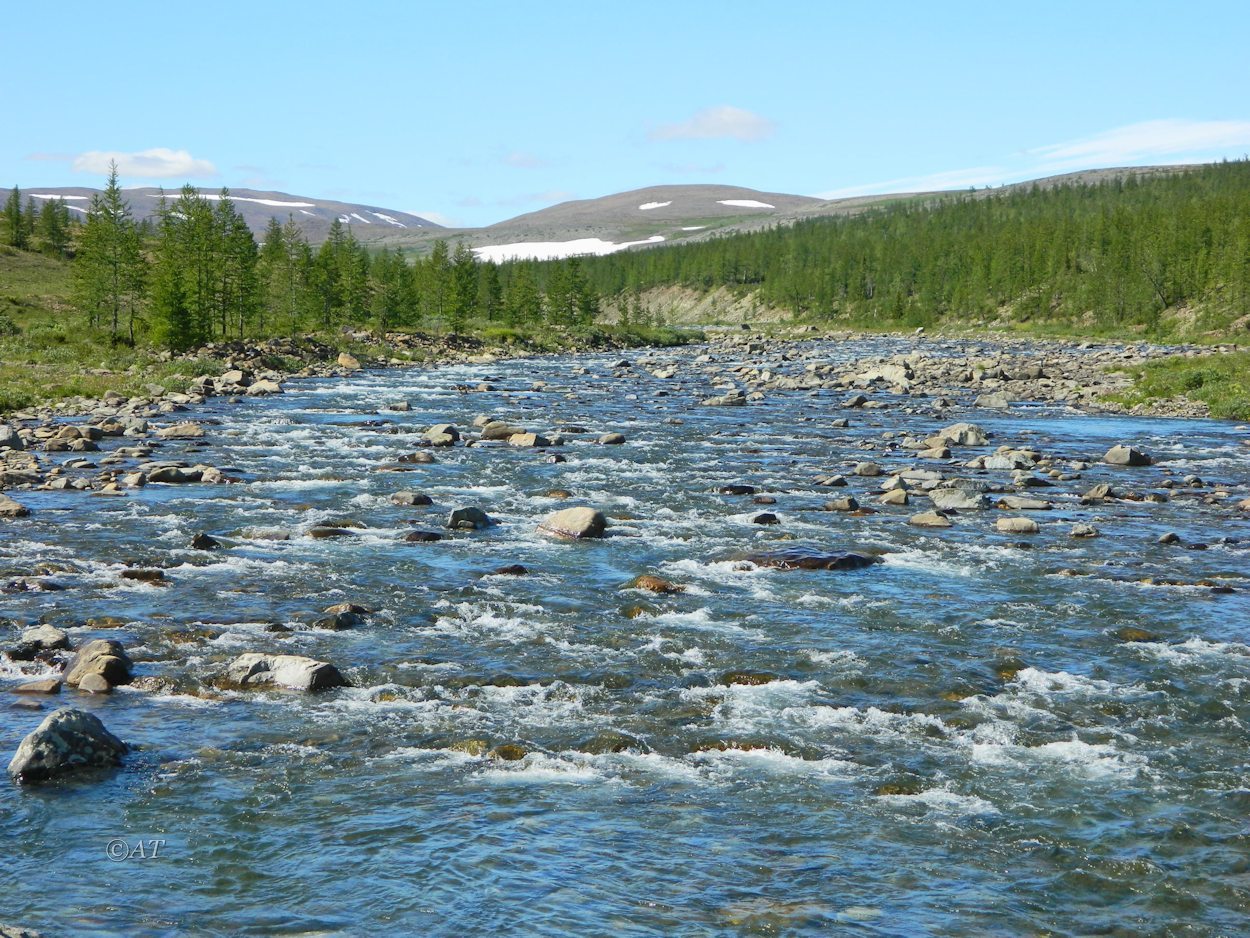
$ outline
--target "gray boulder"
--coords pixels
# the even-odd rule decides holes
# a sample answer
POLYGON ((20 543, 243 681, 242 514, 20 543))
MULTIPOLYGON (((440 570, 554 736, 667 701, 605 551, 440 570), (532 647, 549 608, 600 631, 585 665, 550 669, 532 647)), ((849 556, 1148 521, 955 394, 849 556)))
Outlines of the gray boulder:
POLYGON ((91 714, 73 708, 62 708, 51 714, 22 741, 8 766, 9 774, 22 783, 39 781, 67 772, 85 768, 116 766, 129 747, 107 731, 98 718, 91 714))
POLYGON ((495 523, 484 511, 477 507, 469 506, 454 509, 449 515, 447 527, 451 529, 462 529, 477 530, 489 527, 495 523))
POLYGON ((98 639, 83 645, 71 661, 64 676, 65 683, 75 687, 89 674, 101 675, 110 685, 129 684, 132 677, 132 664, 120 643, 111 639, 98 639))
POLYGON ((303 656, 247 653, 234 660, 227 669, 227 680, 245 686, 273 685, 301 691, 313 691, 350 685, 334 665, 303 656))
POLYGON ((1104 461, 1110 465, 1125 466, 1147 466, 1153 464, 1153 459, 1147 454, 1132 447, 1124 445, 1117 445, 1110 448, 1104 456, 1104 461))
POLYGON ((588 507, 576 507, 555 512, 545 518, 539 525, 540 531, 560 537, 575 539, 594 538, 603 538, 606 528, 606 518, 601 511, 588 507))
POLYGON ((972 510, 985 508, 988 504, 988 500, 984 495, 961 488, 947 487, 933 489, 927 493, 936 508, 942 510, 972 510))

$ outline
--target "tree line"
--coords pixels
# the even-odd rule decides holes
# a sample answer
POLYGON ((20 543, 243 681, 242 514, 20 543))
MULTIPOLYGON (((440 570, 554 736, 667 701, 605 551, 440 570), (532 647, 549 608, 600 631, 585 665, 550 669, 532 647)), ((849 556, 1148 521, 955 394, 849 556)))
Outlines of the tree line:
POLYGON ((369 251, 339 219, 332 223, 324 243, 312 246, 292 216, 283 223, 272 217, 259 244, 226 191, 207 196, 188 184, 175 197, 162 198, 153 223, 135 220, 112 167, 105 190, 93 196, 82 223, 73 223, 62 200, 50 200, 40 211, 29 198, 23 210, 19 189, 12 190, 5 206, 4 237, 11 246, 70 258, 74 303, 92 328, 104 331, 115 343, 151 342, 180 352, 215 340, 350 327, 386 330, 430 327, 459 332, 484 326, 527 327, 546 325, 578 329, 592 325, 600 311, 600 298, 581 271, 581 260, 574 258, 545 273, 541 289, 532 265, 512 265, 503 275, 498 264, 480 260, 466 244, 435 241, 430 255, 410 260, 397 250, 369 251))
MULTIPOLYGON (((1108 329, 1158 326, 1164 310, 1198 310, 1216 327, 1250 311, 1250 163, 1241 160, 1148 177, 1128 176, 1094 183, 970 193, 940 200, 908 200, 855 216, 818 218, 750 233, 729 235, 679 246, 632 251, 584 259, 581 272, 602 295, 629 299, 647 288, 679 284, 704 292, 722 287, 810 317, 914 325, 1008 317, 1015 320, 1053 322, 1108 329)), ((556 273, 540 265, 535 272, 541 284, 556 273)))

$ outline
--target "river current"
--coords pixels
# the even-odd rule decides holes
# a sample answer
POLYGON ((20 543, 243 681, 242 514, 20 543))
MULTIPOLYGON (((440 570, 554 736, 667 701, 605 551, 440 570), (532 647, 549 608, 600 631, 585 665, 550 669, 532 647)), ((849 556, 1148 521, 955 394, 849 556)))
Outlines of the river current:
MULTIPOLYGON (((172 678, 172 689, 91 696, 67 688, 42 710, 0 709, 0 749, 9 754, 55 705, 88 709, 136 749, 117 771, 38 786, 0 785, 0 919, 63 935, 1020 935, 1237 935, 1249 929, 1250 522, 1232 508, 1250 483, 1250 433, 1230 422, 1085 415, 1046 403, 983 411, 962 396, 940 414, 923 399, 891 398, 882 410, 844 410, 840 392, 771 391, 746 407, 696 407, 714 389, 691 375, 661 379, 613 354, 357 373, 347 379, 288 382, 286 394, 231 404, 215 398, 186 416, 206 423, 204 441, 163 443, 156 457, 218 466, 241 481, 228 485, 150 485, 117 499, 67 491, 13 492, 34 512, 0 527, 0 570, 6 579, 42 568, 64 590, 0 594, 0 617, 65 627, 75 644, 101 636, 123 641, 139 674, 172 678), (998 533, 999 510, 962 512, 942 531, 906 523, 929 504, 878 505, 881 478, 851 476, 854 464, 871 458, 887 472, 921 465, 1011 488, 1011 472, 957 469, 892 445, 963 419, 993 434, 989 446, 957 448, 958 462, 1006 443, 1037 448, 1063 466, 1091 459, 1079 478, 1026 492, 1053 502, 1036 535, 998 533), (304 655, 335 663, 355 686, 312 694, 219 687, 226 663, 249 650, 304 655), (397 464, 431 424, 450 422, 466 431, 484 413, 542 433, 577 426, 559 450, 485 446, 439 448, 431 465, 397 464), (790 546, 881 554, 883 562, 860 571, 780 570, 743 562, 745 553, 790 546), (604 509, 609 538, 561 543, 535 530, 546 513, 581 503, 604 509), (451 507, 480 506, 499 524, 427 544, 403 541, 412 529, 441 530, 451 507), (349 601, 377 611, 345 632, 308 627, 325 607, 349 601), (1081 504, 1079 495, 1099 482, 1169 498, 1081 504), (1155 466, 1115 468, 1098 460, 1116 442, 1152 453, 1155 466), (110 859, 109 840, 162 840, 157 856, 110 859), (167 586, 120 579, 124 567, 164 567, 167 586), (646 572, 686 588, 660 596, 628 585, 646 572), (352 537, 311 539, 312 526, 358 521, 352 537), (430 495, 432 508, 394 506, 389 496, 406 488, 430 495), (813 510, 850 493, 874 513, 813 510), (776 504, 719 493, 729 483, 750 484, 776 504), (188 547, 201 530, 227 544, 209 553, 188 547), (1095 524, 1101 537, 1070 538, 1076 523, 1095 524), (830 473, 847 473, 847 489, 815 484, 830 473), (625 434, 625 445, 596 444, 608 430, 625 434), (504 760, 481 749, 515 743, 504 760), (522 563, 528 576, 492 573, 522 563), (765 510, 781 523, 752 523, 765 510)), ((910 347, 879 340, 817 347, 832 361, 910 347)), ((53 672, 0 662, 0 688, 53 672)), ((626 360, 688 361, 704 349, 625 354, 626 360)))

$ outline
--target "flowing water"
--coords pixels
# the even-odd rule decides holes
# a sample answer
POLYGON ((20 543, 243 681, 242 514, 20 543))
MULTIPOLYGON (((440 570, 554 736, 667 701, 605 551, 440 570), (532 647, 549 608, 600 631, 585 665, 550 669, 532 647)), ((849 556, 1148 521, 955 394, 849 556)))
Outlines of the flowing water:
MULTIPOLYGON (((80 642, 99 636, 124 641, 140 674, 173 677, 175 690, 94 697, 66 688, 58 703, 90 710, 137 749, 118 772, 0 792, 0 918, 66 935, 297 934, 791 935, 1244 934, 1250 917, 1247 725, 1250 721, 1250 525, 1227 502, 1204 503, 1216 483, 1244 496, 1250 473, 1246 430, 1230 423, 1096 416, 1025 403, 1002 413, 959 402, 943 415, 905 398, 888 410, 843 411, 836 393, 774 392, 750 407, 692 407, 711 388, 611 367, 617 355, 380 372, 291 384, 282 397, 206 405, 193 416, 211 423, 204 443, 165 443, 157 455, 224 467, 243 481, 229 486, 151 485, 119 499, 68 492, 18 493, 34 514, 0 526, 0 569, 13 576, 48 561, 63 591, 0 595, 0 614, 28 623, 45 616, 80 642), (1129 441, 1156 456, 1152 468, 1094 467, 1039 493, 1056 504, 1033 537, 996 533, 997 510, 961 514, 947 531, 908 526, 925 501, 860 516, 810 510, 848 491, 870 506, 880 479, 850 477, 850 489, 819 488, 814 479, 871 457, 888 470, 918 463, 913 452, 888 448, 883 432, 927 433, 961 419, 1068 463, 1129 441), (539 451, 505 446, 436 449, 437 463, 388 472, 430 424, 486 413, 541 431, 578 424, 557 465, 539 451), (212 678, 246 650, 302 654, 337 663, 355 686, 323 693, 214 689, 212 678), (885 562, 861 571, 775 570, 742 562, 743 552, 794 545, 882 553, 885 562), (562 544, 534 530, 544 513, 584 502, 612 518, 609 539, 562 544), (436 529, 454 505, 480 505, 499 525, 425 544, 402 541, 413 526, 436 529), (1173 489, 1169 500, 1080 505, 1078 494, 1101 480, 1144 493, 1194 473, 1209 485, 1173 489), (325 606, 350 600, 379 610, 362 625, 341 633, 307 627, 325 606), (307 528, 348 517, 368 525, 348 539, 313 540, 307 528), (109 859, 109 839, 163 841, 155 856, 109 859), (716 491, 726 483, 748 483, 778 499, 768 509, 716 491), (518 744, 528 753, 514 761, 478 754, 470 740, 518 744), (626 587, 641 572, 686 586, 661 596, 626 587), (120 579, 125 566, 166 567, 166 587, 120 579), (435 508, 394 507, 388 496, 401 488, 429 493, 435 508), (231 545, 210 554, 187 547, 200 530, 231 545), (728 671, 770 673, 766 684, 724 683, 728 671), (1097 524, 1101 538, 1070 539, 1075 522, 1097 524), (594 444, 609 429, 627 434, 623 447, 594 444), (1128 625, 1151 633, 1131 643, 1115 633, 1128 625), (776 527, 751 523, 763 509, 780 516, 776 527), (614 753, 609 730, 637 741, 614 753), (1177 531, 1181 544, 1155 544, 1162 531, 1177 531), (529 576, 491 574, 519 562, 529 576)), ((9 753, 55 704, 42 711, 0 710, 0 748, 9 753)), ((881 343, 827 347, 830 360, 898 348, 881 343)), ((3 686, 30 678, 5 662, 3 686)), ((962 473, 1009 484, 1010 472, 962 473)), ((650 357, 689 359, 690 349, 650 357)))

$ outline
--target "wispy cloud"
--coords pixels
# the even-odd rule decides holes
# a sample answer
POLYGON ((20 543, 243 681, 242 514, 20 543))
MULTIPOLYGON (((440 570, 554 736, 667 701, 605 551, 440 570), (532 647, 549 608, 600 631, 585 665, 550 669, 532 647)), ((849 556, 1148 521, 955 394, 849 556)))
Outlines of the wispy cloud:
POLYGON ((761 141, 771 136, 776 131, 776 125, 772 120, 750 111, 727 105, 722 105, 701 110, 683 122, 660 125, 649 132, 648 139, 655 141, 731 139, 746 142, 761 141))
POLYGON ((549 166, 549 162, 529 153, 521 151, 513 151, 502 157, 501 162, 505 165, 515 168, 526 169, 537 169, 549 166))
POLYGON ((1162 119, 1127 125, 1084 138, 1028 150, 1028 154, 1041 162, 1043 168, 1057 169, 1099 167, 1131 164, 1154 158, 1172 157, 1181 154, 1200 154, 1240 147, 1250 148, 1250 121, 1234 120, 1206 121, 1179 119, 1162 119))
POLYGON ((200 178, 217 175, 217 170, 211 162, 193 157, 188 151, 163 148, 153 148, 147 150, 129 153, 117 151, 91 151, 75 156, 72 166, 73 171, 103 175, 108 173, 111 161, 117 162, 119 176, 147 179, 168 178, 200 178))
POLYGON ((451 217, 436 211, 413 211, 408 214, 413 214, 442 226, 452 228, 459 227, 458 223, 451 217))
POLYGON ((817 198, 833 199, 883 193, 933 191, 997 185, 1079 170, 1178 162, 1199 162, 1228 157, 1241 157, 1250 151, 1250 121, 1238 120, 1205 121, 1185 119, 1160 119, 1123 126, 1074 140, 1024 150, 996 165, 986 165, 860 184, 818 193, 817 198))
POLYGON ((568 200, 574 198, 574 193, 564 190, 553 189, 540 192, 526 193, 503 198, 496 200, 495 204, 499 206, 515 206, 539 203, 551 204, 568 200))
POLYGON ((983 166, 873 182, 817 193, 816 198, 829 199, 851 198, 862 195, 895 192, 919 192, 992 185, 1001 182, 1010 177, 1011 171, 999 166, 983 166))

